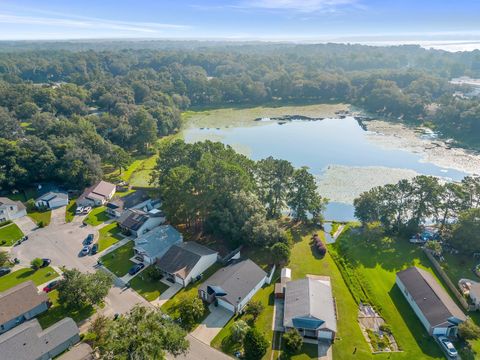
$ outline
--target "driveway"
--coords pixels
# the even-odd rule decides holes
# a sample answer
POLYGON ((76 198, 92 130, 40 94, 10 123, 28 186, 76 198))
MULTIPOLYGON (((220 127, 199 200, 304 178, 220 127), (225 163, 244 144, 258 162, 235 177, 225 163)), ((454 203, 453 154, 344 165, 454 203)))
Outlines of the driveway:
POLYGON ((318 359, 321 360, 332 360, 332 349, 331 342, 318 340, 318 359))
POLYGON ((65 266, 70 269, 76 268, 83 272, 90 272, 95 271, 93 267, 96 263, 96 259, 91 256, 80 257, 79 254, 82 248, 84 240, 89 233, 95 233, 95 230, 90 227, 85 227, 77 223, 70 223, 59 225, 51 224, 44 228, 40 228, 30 233, 28 240, 17 246, 12 248, 11 253, 12 258, 18 258, 22 266, 29 266, 31 260, 37 257, 44 258, 50 258, 52 261, 51 265, 59 267, 65 266))
POLYGON ((274 331, 283 332, 284 330, 283 322, 284 306, 284 300, 282 299, 277 299, 277 297, 274 301, 274 312, 272 328, 274 331))
POLYGON ((209 346, 195 338, 190 334, 186 336, 190 344, 189 350, 187 354, 175 357, 168 353, 166 357, 169 360, 232 360, 232 358, 225 354, 209 346))
POLYGON ((233 313, 220 306, 215 307, 212 303, 209 307, 210 313, 204 320, 191 334, 194 337, 198 340, 208 345, 213 339, 227 323, 233 315, 233 313))
POLYGON ((18 219, 13 220, 13 221, 21 230, 25 235, 29 235, 38 228, 36 224, 30 217, 26 215, 18 219))
POLYGON ((51 222, 49 226, 56 226, 60 225, 65 224, 65 220, 66 206, 62 206, 62 207, 54 209, 51 212, 51 222))
POLYGON ((160 307, 176 294, 176 293, 182 289, 182 286, 178 283, 171 284, 166 281, 162 281, 163 279, 161 281, 165 284, 169 286, 164 292, 160 294, 160 295, 156 300, 152 301, 152 304, 156 306, 160 307))

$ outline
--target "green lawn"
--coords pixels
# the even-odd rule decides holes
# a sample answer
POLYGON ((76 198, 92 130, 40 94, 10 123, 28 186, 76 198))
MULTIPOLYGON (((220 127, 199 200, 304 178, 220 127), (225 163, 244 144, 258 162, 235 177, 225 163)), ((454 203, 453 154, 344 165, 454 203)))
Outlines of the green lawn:
POLYGON ((21 269, 4 276, 0 278, 0 291, 4 291, 19 284, 30 280, 34 282, 37 286, 47 282, 59 276, 59 275, 54 269, 50 267, 45 267, 47 268, 42 268, 36 271, 32 269, 28 268, 21 269))
POLYGON ((51 218, 51 210, 46 210, 48 211, 38 211, 28 212, 28 215, 39 227, 41 223, 43 226, 47 226, 50 224, 51 218))
POLYGON ((68 223, 73 221, 75 215, 76 207, 76 199, 70 199, 66 209, 65 218, 66 222, 68 223))
POLYGON ((123 238, 120 234, 122 229, 119 228, 117 223, 113 223, 104 227, 99 230, 99 237, 98 244, 99 248, 98 250, 99 252, 104 250, 121 240, 123 238))
POLYGON ((101 224, 110 219, 110 218, 106 212, 106 207, 104 206, 103 206, 92 209, 84 221, 84 222, 92 226, 96 226, 101 224))
MULTIPOLYGON (((186 287, 181 289, 175 296, 171 298, 165 303, 161 307, 162 311, 168 314, 173 318, 176 318, 180 316, 177 309, 179 304, 185 299, 198 296, 198 288, 202 282, 197 282, 192 284, 190 284, 186 287)), ((203 273, 203 282, 207 279, 222 267, 217 262, 203 273)), ((194 328, 205 318, 209 313, 207 308, 203 318, 198 321, 194 328)))
MULTIPOLYGON (((433 273, 428 260, 418 247, 412 245, 405 239, 392 239, 388 238, 368 243, 357 234, 347 229, 341 236, 334 245, 328 245, 328 252, 335 251, 351 266, 353 275, 343 274, 349 278, 354 275, 354 281, 358 282, 371 303, 378 309, 386 321, 391 327, 396 340, 403 352, 397 353, 376 355, 375 358, 387 359, 443 359, 443 355, 438 346, 425 330, 398 288, 395 284, 395 273, 403 269, 414 265, 424 268, 433 273)), ((349 358, 357 347, 355 359, 371 359, 368 348, 359 331, 356 319, 357 311, 357 306, 352 297, 345 293, 346 286, 339 276, 338 267, 333 272, 338 275, 332 278, 333 288, 339 315, 339 326, 338 335, 340 339, 335 342, 333 350, 334 357, 340 359, 349 358)), ((294 278, 306 271, 305 266, 306 260, 292 267, 294 278)))
POLYGON ((133 248, 135 242, 131 241, 126 244, 111 252, 101 257, 101 260, 104 266, 117 276, 120 277, 124 276, 133 265, 134 263, 129 260, 134 254, 133 248))
POLYGON ((50 292, 49 291, 48 296, 52 304, 52 306, 45 312, 39 315, 37 318, 39 322, 43 329, 44 329, 50 326, 66 317, 71 317, 74 321, 78 323, 84 320, 93 315, 96 311, 95 307, 90 306, 77 310, 72 310, 62 307, 58 302, 58 290, 54 290, 50 292))
POLYGON ((30 199, 34 199, 39 196, 38 195, 37 190, 36 188, 28 188, 21 191, 16 194, 9 194, 8 196, 11 200, 25 202, 29 200, 30 199))
POLYGON ((12 246, 17 240, 21 239, 24 235, 23 233, 17 225, 13 223, 11 223, 0 227, 0 246, 12 246))
POLYGON ((131 288, 138 292, 138 293, 148 301, 152 301, 158 298, 164 291, 168 289, 168 286, 158 280, 152 280, 148 277, 147 273, 150 269, 146 269, 146 270, 138 275, 130 281, 131 288))

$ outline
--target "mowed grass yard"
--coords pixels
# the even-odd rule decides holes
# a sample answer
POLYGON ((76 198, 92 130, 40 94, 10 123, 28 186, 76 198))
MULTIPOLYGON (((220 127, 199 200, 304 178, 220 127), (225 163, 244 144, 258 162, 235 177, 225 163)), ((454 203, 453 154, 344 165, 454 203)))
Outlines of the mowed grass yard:
POLYGON ((23 233, 17 225, 13 223, 9 223, 11 224, 7 224, 0 227, 0 246, 12 246, 17 240, 21 239, 24 235, 23 233))
MULTIPOLYGON (((434 273, 428 260, 419 247, 409 244, 406 239, 393 239, 387 238, 369 243, 362 238, 356 231, 348 230, 340 236, 335 244, 328 246, 329 252, 334 251, 351 265, 352 272, 359 280, 371 303, 375 305, 386 321, 391 327, 396 340, 403 352, 387 354, 377 354, 374 358, 383 359, 443 359, 444 357, 439 347, 427 333, 401 292, 395 284, 396 272, 411 266, 418 266, 434 273)), ((351 296, 345 292, 346 284, 335 275, 332 279, 334 293, 338 309, 339 318, 338 323, 339 327, 338 335, 341 339, 335 342, 333 350, 334 358, 339 359, 352 357, 353 351, 357 347, 355 359, 368 359, 372 357, 360 331, 356 318, 357 314, 357 305, 351 296)), ((296 262, 292 269, 294 278, 308 270, 304 267, 306 262, 300 263, 296 262)), ((333 273, 339 275, 338 267, 333 273)), ((307 251, 305 247, 305 257, 307 251)))
POLYGON ((51 220, 51 210, 47 210, 45 211, 38 211, 28 212, 28 215, 38 226, 42 225, 43 226, 47 226, 50 224, 51 220))
POLYGON ((134 263, 128 260, 134 256, 134 249, 133 251, 134 244, 133 240, 128 242, 128 243, 101 257, 101 260, 104 266, 117 276, 120 277, 124 276, 133 265, 134 263))
POLYGON ((53 268, 49 267, 45 267, 35 271, 33 269, 27 268, 21 269, 4 276, 0 278, 0 292, 4 291, 17 285, 30 280, 34 282, 37 286, 50 281, 59 276, 59 275, 53 268))
POLYGON ((101 224, 110 219, 110 218, 106 212, 106 207, 104 206, 103 206, 92 209, 84 220, 85 223, 90 225, 93 226, 97 226, 101 224))
POLYGON ((76 204, 76 199, 70 199, 68 204, 66 208, 65 219, 66 223, 72 222, 74 218, 77 205, 76 204))
POLYGON ((130 281, 131 288, 137 292, 148 301, 153 301, 157 299, 164 291, 168 289, 168 286, 159 280, 153 280, 148 276, 149 268, 147 269, 135 277, 130 281))
POLYGON ((99 247, 98 252, 102 251, 108 248, 119 241, 123 238, 120 234, 122 230, 119 228, 117 223, 113 223, 104 227, 99 230, 99 236, 98 245, 99 247))

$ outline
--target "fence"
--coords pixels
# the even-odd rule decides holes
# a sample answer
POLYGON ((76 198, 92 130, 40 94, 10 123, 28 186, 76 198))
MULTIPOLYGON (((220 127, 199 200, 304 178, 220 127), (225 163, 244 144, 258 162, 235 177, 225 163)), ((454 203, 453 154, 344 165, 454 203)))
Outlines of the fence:
POLYGON ((472 309, 469 305, 466 300, 461 293, 460 293, 455 285, 448 276, 435 258, 430 250, 424 248, 423 250, 426 255, 431 262, 435 269, 443 280, 447 285, 462 306, 466 311, 472 311, 472 309))

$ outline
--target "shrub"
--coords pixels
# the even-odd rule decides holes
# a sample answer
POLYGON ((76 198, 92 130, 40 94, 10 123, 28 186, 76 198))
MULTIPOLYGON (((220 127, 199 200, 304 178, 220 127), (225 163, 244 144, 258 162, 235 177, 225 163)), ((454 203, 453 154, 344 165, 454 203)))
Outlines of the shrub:
POLYGON ((40 222, 39 220, 38 226, 39 228, 43 228, 45 225, 42 219, 40 222))
POLYGON ((259 332, 256 328, 250 328, 247 332, 243 341, 244 355, 245 360, 261 360, 266 353, 269 344, 267 340, 263 334, 259 332))
POLYGON ((261 302, 257 301, 250 301, 246 308, 245 313, 252 316, 254 321, 255 321, 262 312, 264 310, 264 306, 261 302))
POLYGON ((36 210, 36 205, 34 199, 29 199, 25 204, 26 207, 28 212, 32 212, 36 210))
POLYGON ((275 244, 270 248, 272 257, 275 264, 287 264, 289 261, 291 253, 290 249, 287 244, 279 242, 275 244))
POLYGON ((480 327, 475 324, 471 319, 466 319, 468 320, 460 324, 458 328, 460 337, 461 337, 466 340, 475 340, 479 338, 480 338, 480 327))
POLYGON ((30 262, 31 266, 34 270, 38 270, 42 265, 43 264, 43 260, 40 258, 35 258, 30 262))
POLYGON ((380 325, 380 327, 379 327, 381 331, 386 333, 391 334, 392 332, 391 327, 390 325, 385 323, 385 324, 380 325))
POLYGON ((287 353, 292 354, 299 352, 302 347, 303 343, 303 339, 298 330, 296 329, 291 329, 284 333, 283 337, 282 338, 284 342, 287 353))
POLYGON ((245 321, 241 320, 237 320, 239 321, 236 321, 232 324, 230 338, 231 336, 232 341, 239 343, 241 343, 245 337, 246 334, 250 328, 245 321))

